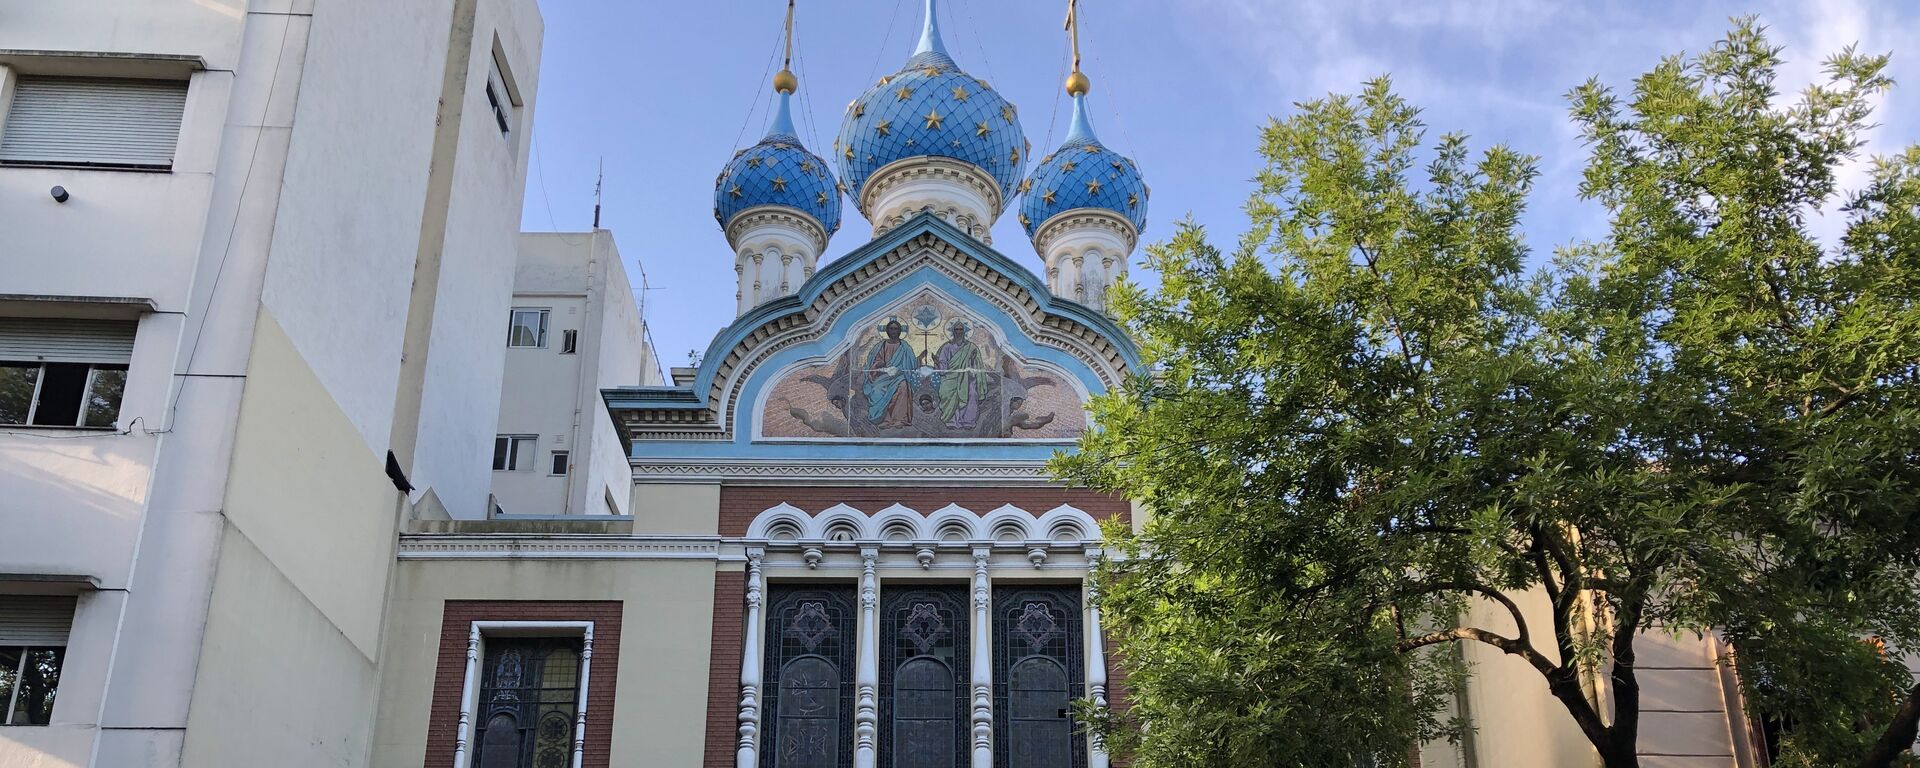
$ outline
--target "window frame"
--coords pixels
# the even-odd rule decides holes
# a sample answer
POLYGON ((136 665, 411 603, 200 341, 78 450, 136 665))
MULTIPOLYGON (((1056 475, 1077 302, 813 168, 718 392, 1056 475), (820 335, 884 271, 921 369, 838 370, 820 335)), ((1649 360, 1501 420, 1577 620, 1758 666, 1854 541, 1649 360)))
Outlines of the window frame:
POLYGON ((971 764, 971 671, 973 648, 971 589, 965 582, 897 583, 895 587, 881 590, 877 610, 880 633, 878 652, 879 679, 876 688, 878 730, 876 762, 877 768, 895 768, 899 763, 899 752, 903 745, 900 735, 901 718, 898 708, 899 672, 910 664, 927 659, 946 667, 950 689, 951 751, 953 765, 962 766, 971 764), (932 652, 924 653, 904 631, 920 604, 931 604, 936 612, 947 612, 944 636, 921 638, 932 652), (949 659, 938 658, 942 645, 949 659))
POLYGON ((24 360, 0 360, 0 367, 33 369, 35 380, 27 404, 25 420, 21 422, 0 421, 0 429, 31 428, 115 430, 124 401, 124 380, 122 384, 121 399, 113 403, 113 420, 105 425, 95 426, 86 424, 95 382, 101 370, 127 372, 130 366, 120 363, 75 362, 71 363, 24 360), (75 417, 72 424, 37 423, 46 383, 48 365, 63 365, 84 366, 87 370, 82 378, 75 417))
POLYGON ((507 347, 511 349, 547 349, 550 329, 551 307, 511 307, 510 311, 507 347), (519 327, 520 317, 523 313, 530 314, 537 314, 538 319, 533 344, 517 344, 515 330, 519 327))
POLYGON ((150 86, 165 84, 180 89, 180 113, 173 116, 173 145, 168 151, 166 162, 130 162, 76 158, 46 159, 0 159, 0 168, 43 168, 140 173, 172 173, 179 160, 181 134, 194 93, 190 72, 158 75, 108 73, 98 74, 54 74, 42 71, 37 67, 29 71, 14 70, 13 82, 4 103, 0 103, 0 138, 6 134, 17 113, 18 89, 21 81, 66 81, 70 83, 114 84, 150 86))
POLYGON ((473 768, 479 750, 469 748, 478 732, 475 716, 479 709, 480 667, 485 656, 486 637, 547 638, 581 637, 581 647, 570 765, 574 768, 582 767, 586 734, 595 621, 562 621, 476 620, 469 623, 468 641, 454 752, 454 768, 473 768))
POLYGON ((569 475, 571 467, 570 450, 554 450, 550 452, 548 471, 548 477, 564 477, 569 475))
POLYGON ((501 137, 511 137, 517 124, 518 108, 522 105, 510 83, 510 68, 503 62, 503 55, 496 42, 495 48, 488 57, 489 62, 484 91, 501 137))
POLYGON ((521 446, 537 447, 539 435, 521 434, 498 434, 495 438, 495 457, 492 465, 495 472, 517 472, 532 468, 530 466, 523 468, 520 460, 521 446), (502 441, 506 441, 504 454, 501 450, 502 441))
MULTIPOLYGON (((1066 683, 1065 700, 1069 703, 1086 697, 1085 632, 1082 587, 1075 585, 1040 583, 993 585, 991 595, 992 680, 994 768, 1024 768, 1014 761, 1014 740, 1011 673, 1026 662, 1043 659, 1056 663, 1062 668, 1066 683), (1064 641, 1058 652, 1030 650, 1016 660, 1012 655, 1014 611, 1024 611, 1024 603, 1038 600, 1052 601, 1050 608, 1060 609, 1059 628, 1064 641)), ((1056 768, 1086 768, 1089 764, 1089 742, 1079 731, 1082 724, 1068 707, 1066 722, 1068 729, 1068 764, 1056 768)), ((1048 639, 1046 645, 1051 649, 1053 641, 1048 639)))
POLYGON ((786 724, 781 721, 782 689, 790 663, 814 658, 831 662, 836 668, 838 693, 835 714, 834 765, 843 768, 852 766, 859 618, 855 583, 837 581, 821 583, 770 583, 764 619, 767 623, 764 646, 752 652, 764 653, 760 742, 756 764, 762 768, 780 768, 778 738, 786 724), (786 613, 803 611, 807 602, 820 602, 824 612, 837 613, 837 625, 827 625, 828 632, 815 637, 811 647, 795 647, 786 641, 795 640, 806 646, 808 639, 791 634, 786 613), (831 643, 827 651, 820 650, 831 643))
POLYGON ((578 329, 562 329, 562 344, 560 354, 577 354, 578 348, 578 329))

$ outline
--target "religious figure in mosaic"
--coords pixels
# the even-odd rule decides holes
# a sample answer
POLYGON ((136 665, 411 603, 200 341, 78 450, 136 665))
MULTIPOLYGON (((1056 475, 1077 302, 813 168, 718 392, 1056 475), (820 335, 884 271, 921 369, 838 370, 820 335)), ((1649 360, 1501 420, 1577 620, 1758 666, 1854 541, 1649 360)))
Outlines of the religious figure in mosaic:
POLYGON ((920 366, 911 346, 902 336, 906 327, 896 318, 890 318, 882 328, 885 338, 874 344, 866 356, 863 390, 868 402, 868 420, 882 428, 912 426, 913 381, 920 366))
POLYGON ((852 325, 849 335, 826 360, 792 369, 774 382, 766 400, 759 435, 771 438, 833 438, 893 440, 1034 438, 1069 441, 1085 427, 1084 397, 1054 369, 1037 366, 1016 354, 983 317, 935 291, 926 291, 852 325))
POLYGON ((938 416, 949 428, 972 429, 978 425, 982 409, 982 403, 989 376, 1000 373, 987 367, 980 348, 970 338, 971 324, 963 319, 956 319, 947 326, 951 337, 938 351, 934 361, 933 378, 938 396, 938 416))

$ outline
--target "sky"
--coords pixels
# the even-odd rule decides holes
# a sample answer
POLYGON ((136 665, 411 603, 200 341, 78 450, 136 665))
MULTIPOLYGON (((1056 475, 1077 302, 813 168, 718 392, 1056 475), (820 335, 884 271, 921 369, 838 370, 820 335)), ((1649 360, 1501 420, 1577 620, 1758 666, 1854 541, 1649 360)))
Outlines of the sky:
MULTIPOLYGON (((1423 109, 1430 142, 1448 131, 1466 132, 1477 149, 1502 143, 1539 158, 1540 175, 1522 228, 1537 259, 1561 245, 1604 234, 1603 212, 1576 192, 1586 153, 1569 121, 1564 93, 1593 76, 1623 91, 1664 56, 1702 50, 1724 35, 1733 16, 1756 14, 1786 52, 1780 87, 1790 94, 1821 77, 1821 60, 1848 45, 1894 54, 1890 74, 1900 85, 1881 99, 1862 157, 1840 180, 1853 187, 1865 178, 1865 155, 1893 153, 1920 140, 1920 2, 1893 0, 1608 1, 1482 0, 1085 0, 1080 3, 1082 68, 1093 81, 1089 104, 1102 143, 1135 159, 1154 192, 1131 276, 1150 287, 1155 277, 1138 267, 1146 244, 1170 236, 1175 221, 1191 215, 1222 245, 1243 232, 1260 126, 1328 93, 1353 93, 1370 77, 1390 75, 1398 92, 1423 109)), ((785 5, 781 0, 543 0, 545 30, 522 230, 583 231, 591 227, 596 173, 604 169, 601 225, 615 234, 662 363, 682 366, 734 318, 736 286, 730 249, 712 214, 713 180, 735 150, 755 143, 767 129, 785 5)), ((940 0, 941 25, 947 49, 966 72, 984 78, 1015 105, 1037 156, 1057 146, 1067 132, 1065 0, 940 0)), ((847 104, 880 77, 898 70, 918 40, 922 0, 798 0, 794 68, 802 81, 794 110, 802 140, 815 154, 827 155, 847 104)), ((1010 211, 993 228, 994 248, 1038 273, 1041 262, 1010 211)), ((842 226, 827 248, 822 264, 867 243, 872 228, 846 199, 842 226)))

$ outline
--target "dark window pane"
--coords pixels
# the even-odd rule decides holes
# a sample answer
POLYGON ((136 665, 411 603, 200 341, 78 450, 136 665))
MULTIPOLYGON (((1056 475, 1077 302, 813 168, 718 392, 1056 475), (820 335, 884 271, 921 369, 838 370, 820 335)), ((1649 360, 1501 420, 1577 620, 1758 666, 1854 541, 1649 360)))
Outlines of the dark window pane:
POLYGON ((970 666, 970 601, 966 586, 952 585, 883 590, 880 608, 881 634, 880 768, 957 768, 968 764, 971 729, 968 678, 970 666))
POLYGON ((34 413, 33 423, 37 425, 64 426, 76 426, 78 422, 81 404, 90 366, 85 364, 49 363, 45 368, 38 396, 38 406, 34 413))
POLYGON ((25 658, 19 675, 18 692, 10 722, 15 725, 44 725, 49 723, 56 696, 65 648, 28 648, 25 653, 25 658))
POLYGON ((127 373, 125 368, 94 367, 85 405, 84 426, 97 427, 113 427, 118 417, 126 380, 127 373))
POLYGON ((1045 588, 1009 587, 994 590, 995 696, 996 768, 1082 768, 1087 764, 1086 743, 1071 715, 1070 702, 1084 695, 1083 643, 1078 586, 1045 588))
POLYGON ((17 685, 22 656, 25 649, 17 647, 0 647, 0 726, 11 723, 11 712, 6 709, 9 702, 13 701, 13 694, 17 685))
POLYGON ((493 470, 500 471, 507 469, 507 458, 511 443, 510 439, 506 437, 497 437, 494 445, 493 460, 493 470))
POLYGON ((848 768, 851 764, 853 689, 851 676, 857 632, 851 588, 776 586, 771 589, 767 615, 765 703, 760 763, 763 768, 848 768))
POLYGON ((39 365, 0 364, 0 424, 23 424, 27 422, 40 369, 39 365))
POLYGON ((564 768, 570 764, 577 712, 580 675, 579 639, 569 638, 487 638, 478 703, 479 719, 486 725, 476 739, 475 767, 564 768))

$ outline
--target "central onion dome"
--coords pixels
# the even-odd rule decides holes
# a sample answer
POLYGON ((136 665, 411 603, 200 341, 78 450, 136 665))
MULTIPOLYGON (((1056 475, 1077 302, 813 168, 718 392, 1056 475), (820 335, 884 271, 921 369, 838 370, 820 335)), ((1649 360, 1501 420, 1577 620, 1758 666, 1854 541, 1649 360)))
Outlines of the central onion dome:
POLYGON ((914 54, 900 71, 885 77, 849 105, 833 151, 843 181, 861 213, 876 225, 876 236, 921 211, 932 211, 981 239, 1006 206, 1023 174, 1029 151, 1015 108, 982 80, 964 73, 946 52, 939 37, 934 0, 927 0, 923 34, 914 54))

